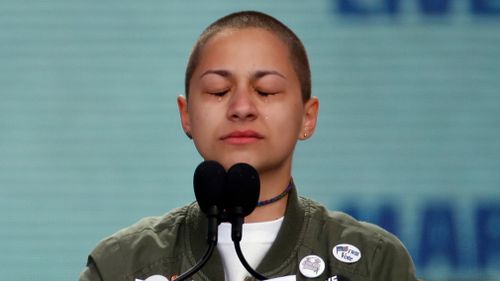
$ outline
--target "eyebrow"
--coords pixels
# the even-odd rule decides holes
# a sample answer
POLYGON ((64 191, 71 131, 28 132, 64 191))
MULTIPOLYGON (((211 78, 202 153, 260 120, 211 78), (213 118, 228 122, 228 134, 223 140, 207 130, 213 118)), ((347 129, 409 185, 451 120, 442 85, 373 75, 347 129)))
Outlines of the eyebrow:
POLYGON ((230 71, 226 70, 208 70, 206 71, 200 75, 200 79, 201 78, 206 75, 211 74, 215 74, 224 77, 230 77, 231 75, 230 71))
MULTIPOLYGON (((258 79, 268 75, 276 75, 286 80, 287 80, 286 76, 277 71, 271 70, 260 70, 252 73, 252 79, 258 79)), ((200 77, 201 78, 206 75, 211 74, 215 74, 226 78, 229 77, 233 76, 231 72, 227 70, 221 69, 218 69, 214 70, 208 70, 201 74, 200 77)))
POLYGON ((287 80, 287 79, 284 75, 277 71, 269 70, 264 70, 262 71, 256 71, 253 75, 253 77, 257 78, 261 78, 267 75, 275 75, 279 76, 284 79, 287 80))

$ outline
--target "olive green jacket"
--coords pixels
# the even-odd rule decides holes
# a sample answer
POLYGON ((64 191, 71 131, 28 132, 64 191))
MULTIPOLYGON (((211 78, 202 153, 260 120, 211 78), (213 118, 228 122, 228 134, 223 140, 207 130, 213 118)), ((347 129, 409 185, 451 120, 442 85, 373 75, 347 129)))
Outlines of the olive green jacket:
MULTIPOLYGON (((283 223, 276 239, 256 270, 263 275, 270 278, 291 275, 296 275, 297 280, 318 280, 323 281, 334 276, 341 276, 348 281, 412 281, 416 280, 414 267, 411 258, 402 244, 395 236, 376 226, 365 222, 359 222, 347 215, 339 212, 330 212, 322 206, 311 200, 297 196, 294 188, 288 198, 287 209, 283 223), (303 258, 309 255, 317 255, 324 261, 325 269, 319 277, 307 279, 300 271, 299 264, 303 258), (333 254, 334 247, 340 244, 349 244, 359 249, 361 258, 352 264, 336 258, 333 254)), ((153 275, 162 275, 171 280, 191 268, 201 257, 207 248, 206 237, 206 219, 195 202, 189 205, 174 210, 162 217, 154 217, 144 218, 136 224, 119 232, 100 242, 89 256, 87 266, 81 274, 80 281, 127 281, 144 280, 153 275)), ((193 280, 211 280, 224 281, 224 272, 219 253, 215 250, 213 255, 206 265, 197 273, 190 278, 193 280)))

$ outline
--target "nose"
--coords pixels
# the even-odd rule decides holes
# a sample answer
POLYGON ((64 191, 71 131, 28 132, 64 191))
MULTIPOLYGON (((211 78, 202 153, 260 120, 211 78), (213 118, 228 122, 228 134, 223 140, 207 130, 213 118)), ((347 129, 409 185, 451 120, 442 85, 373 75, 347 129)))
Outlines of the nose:
POLYGON ((227 114, 228 119, 235 121, 249 121, 254 120, 257 116, 257 108, 250 89, 237 89, 233 94, 230 100, 228 109, 227 114))

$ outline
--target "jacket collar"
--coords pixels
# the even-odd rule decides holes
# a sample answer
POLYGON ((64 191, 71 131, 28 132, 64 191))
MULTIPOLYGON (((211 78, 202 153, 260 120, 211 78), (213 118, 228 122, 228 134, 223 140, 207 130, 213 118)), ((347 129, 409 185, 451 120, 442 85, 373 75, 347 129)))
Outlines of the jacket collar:
MULTIPOLYGON (((290 262, 296 262, 296 258, 298 250, 304 235, 305 215, 305 209, 298 197, 295 185, 288 194, 288 201, 284 219, 275 241, 257 268, 256 271, 267 277, 279 276, 290 262)), ((197 204, 193 203, 189 211, 187 219, 188 233, 188 242, 186 248, 192 255, 195 263, 202 257, 207 248, 206 236, 207 232, 206 226, 207 220, 204 214, 202 214, 197 204)), ((207 264, 201 270, 201 274, 206 276, 210 280, 224 280, 224 272, 220 255, 216 249, 207 264)))
POLYGON ((289 192, 287 206, 284 219, 275 241, 259 265, 256 271, 267 277, 278 277, 284 274, 283 270, 285 270, 290 262, 296 263, 296 258, 298 250, 304 235, 305 215, 304 207, 299 200, 295 186, 289 192))
MULTIPOLYGON (((186 245, 187 253, 191 253, 191 263, 190 267, 199 261, 207 249, 208 246, 207 241, 207 224, 208 224, 206 216, 201 211, 197 203, 195 201, 189 208, 187 220, 187 234, 188 238, 186 241, 186 245)), ((216 249, 214 249, 213 254, 201 270, 197 273, 202 275, 209 280, 224 280, 224 272, 220 255, 216 249)))

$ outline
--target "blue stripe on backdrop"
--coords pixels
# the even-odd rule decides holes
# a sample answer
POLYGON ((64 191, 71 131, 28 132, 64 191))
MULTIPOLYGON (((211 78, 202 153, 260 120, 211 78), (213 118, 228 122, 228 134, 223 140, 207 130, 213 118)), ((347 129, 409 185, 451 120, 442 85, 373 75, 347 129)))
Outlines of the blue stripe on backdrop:
POLYGON ((180 128, 175 101, 176 96, 183 93, 183 76, 186 59, 196 37, 208 23, 229 12, 244 9, 255 9, 270 13, 288 24, 303 38, 311 58, 314 94, 322 100, 319 127, 314 138, 298 145, 294 173, 300 192, 336 209, 345 210, 358 218, 378 223, 399 236, 409 248, 421 275, 428 280, 465 279, 498 280, 500 276, 500 142, 500 79, 500 29, 499 7, 494 0, 446 1, 408 1, 386 0, 290 1, 286 4, 266 1, 197 2, 189 6, 182 1, 27 1, 6 0, 0 3, 0 250, 2 278, 20 280, 74 280, 84 265, 87 254, 101 238, 148 215, 158 215, 194 199, 191 184, 192 171, 201 159, 180 128))

